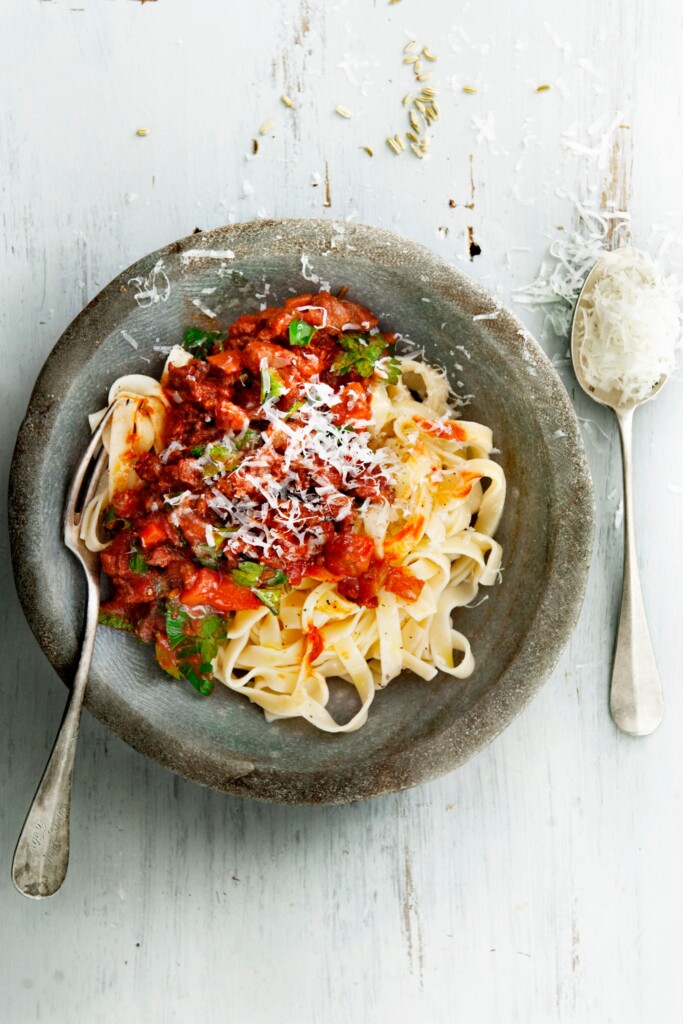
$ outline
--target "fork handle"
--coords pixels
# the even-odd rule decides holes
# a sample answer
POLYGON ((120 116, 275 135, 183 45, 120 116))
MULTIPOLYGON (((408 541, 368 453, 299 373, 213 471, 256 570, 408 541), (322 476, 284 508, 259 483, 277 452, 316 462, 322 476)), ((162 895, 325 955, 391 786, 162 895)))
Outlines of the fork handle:
POLYGON ((66 711, 48 762, 27 816, 15 851, 12 868, 12 878, 15 886, 24 895, 38 899, 53 895, 62 885, 68 869, 70 837, 70 808, 74 762, 82 708, 94 647, 99 607, 99 590, 94 580, 88 575, 88 587, 86 625, 81 655, 66 711))
POLYGON ((624 573, 621 610, 610 693, 610 710, 615 724, 624 732, 634 736, 648 735, 656 730, 663 718, 663 694, 648 628, 639 576, 633 510, 631 472, 631 443, 633 410, 618 415, 622 449, 624 485, 624 573))

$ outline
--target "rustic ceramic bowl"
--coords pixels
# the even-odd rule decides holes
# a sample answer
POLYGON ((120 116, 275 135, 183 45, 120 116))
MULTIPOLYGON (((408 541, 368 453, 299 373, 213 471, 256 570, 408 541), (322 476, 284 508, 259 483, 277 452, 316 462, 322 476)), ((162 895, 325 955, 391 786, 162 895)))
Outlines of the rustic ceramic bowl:
POLYGON ((281 220, 242 224, 190 236, 142 259, 109 284, 70 325, 50 355, 37 382, 16 445, 10 488, 12 546, 18 592, 31 628, 55 669, 68 684, 73 674, 84 618, 85 587, 82 571, 62 543, 62 510, 66 486, 88 440, 87 414, 103 406, 111 382, 125 372, 159 373, 164 357, 156 348, 176 342, 188 324, 227 326, 238 314, 281 303, 291 293, 348 286, 351 298, 379 313, 383 327, 405 333, 473 397, 466 416, 491 426, 508 482, 508 496, 499 536, 505 548, 503 581, 479 607, 457 611, 457 626, 470 638, 476 659, 475 673, 465 683, 443 676, 428 683, 406 674, 376 696, 367 725, 351 735, 323 735, 301 720, 267 724, 259 708, 219 686, 209 699, 170 679, 156 666, 151 648, 113 630, 99 629, 86 700, 87 708, 135 748, 187 778, 235 794, 288 803, 334 803, 369 798, 421 783, 458 767, 502 731, 528 703, 550 673, 572 631, 583 598, 593 538, 592 487, 576 419, 558 375, 520 322, 465 276, 424 248, 380 229, 318 220, 281 220), (207 320, 201 306, 213 309, 217 319, 207 320))

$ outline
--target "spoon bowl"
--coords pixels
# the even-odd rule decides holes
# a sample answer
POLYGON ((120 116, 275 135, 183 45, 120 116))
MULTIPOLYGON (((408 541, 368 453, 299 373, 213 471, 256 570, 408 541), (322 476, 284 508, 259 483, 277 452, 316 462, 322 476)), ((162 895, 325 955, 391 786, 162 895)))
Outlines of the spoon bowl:
POLYGON ((589 384, 586 378, 585 367, 581 358, 581 350, 585 337, 585 322, 581 314, 587 304, 593 300, 596 285, 615 272, 629 268, 636 269, 642 276, 644 285, 652 281, 651 263, 647 254, 634 247, 626 246, 611 251, 599 259, 589 273, 579 294, 574 312, 571 333, 571 355, 575 373, 580 386, 592 399, 614 411, 618 416, 633 412, 635 408, 656 396, 668 379, 669 374, 663 373, 654 384, 649 394, 641 400, 626 400, 619 388, 603 388, 589 384))

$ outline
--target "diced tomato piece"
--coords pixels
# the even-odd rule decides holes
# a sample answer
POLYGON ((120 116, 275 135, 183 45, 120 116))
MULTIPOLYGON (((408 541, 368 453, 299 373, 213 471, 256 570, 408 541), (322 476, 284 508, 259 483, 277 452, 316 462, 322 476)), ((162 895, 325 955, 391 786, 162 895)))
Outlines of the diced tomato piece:
POLYGON ((155 519, 138 532, 139 537, 144 550, 148 551, 167 540, 167 533, 164 522, 155 519))
POLYGON ((424 585, 424 581, 420 580, 407 570, 401 567, 390 571, 385 582, 384 587, 387 591, 394 593, 408 601, 413 603, 419 597, 424 585))
POLYGON ((250 609, 255 609, 261 607, 261 602, 249 589, 238 585, 229 577, 219 572, 203 568, 199 571, 193 583, 182 591, 179 598, 181 603, 191 607, 203 605, 207 605, 219 612, 227 612, 250 609))
POLYGON ((353 382, 340 388, 338 395, 341 401, 333 407, 332 415, 336 425, 342 425, 350 420, 361 420, 366 421, 371 419, 370 397, 365 388, 360 382, 353 382))
POLYGON ((464 427, 456 421, 452 420, 437 421, 429 420, 418 417, 414 417, 415 423, 423 430, 433 436, 441 439, 456 440, 462 441, 466 439, 467 433, 464 427))
POLYGON ((241 353, 237 350, 229 349, 208 356, 206 361, 223 370, 227 374, 238 374, 242 371, 243 363, 241 353))
POLYGON ((324 640, 319 630, 313 625, 309 625, 307 629, 307 644, 305 657, 310 666, 318 658, 325 648, 324 640))
POLYGON ((345 577, 359 577, 368 571, 374 551, 374 543, 372 539, 358 534, 339 534, 324 546, 324 556, 326 567, 334 574, 345 577))

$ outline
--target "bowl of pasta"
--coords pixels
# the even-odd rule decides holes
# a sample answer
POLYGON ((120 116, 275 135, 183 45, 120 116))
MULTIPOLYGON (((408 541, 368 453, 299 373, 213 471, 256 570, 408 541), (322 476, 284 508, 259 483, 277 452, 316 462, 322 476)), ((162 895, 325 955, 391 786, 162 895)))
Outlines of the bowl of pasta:
POLYGON ((54 667, 68 685, 78 654, 86 586, 59 530, 64 493, 91 431, 113 404, 104 436, 109 462, 81 522, 82 541, 101 556, 103 604, 85 706, 133 747, 187 778, 231 793, 287 803, 340 803, 376 796, 421 783, 456 768, 500 733, 526 705, 550 673, 578 618, 594 536, 592 487, 576 419, 559 377, 533 338, 507 309, 453 267, 418 245, 371 227, 312 220, 283 220, 241 224, 193 235, 145 257, 109 284, 68 327, 41 371, 17 440, 10 486, 12 548, 19 595, 32 630, 54 667))

